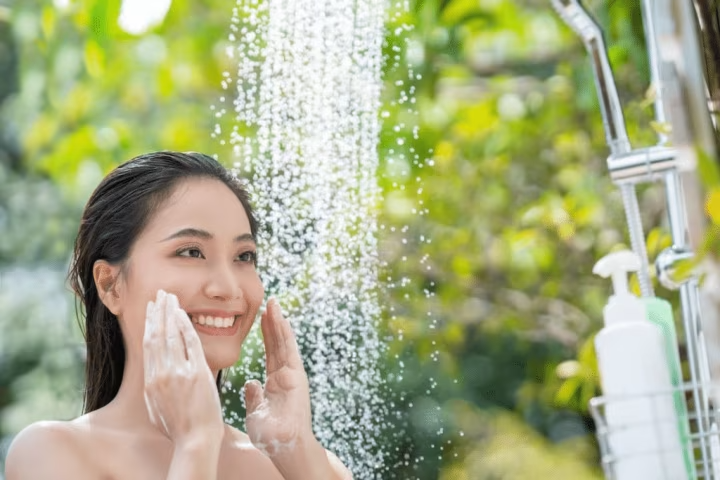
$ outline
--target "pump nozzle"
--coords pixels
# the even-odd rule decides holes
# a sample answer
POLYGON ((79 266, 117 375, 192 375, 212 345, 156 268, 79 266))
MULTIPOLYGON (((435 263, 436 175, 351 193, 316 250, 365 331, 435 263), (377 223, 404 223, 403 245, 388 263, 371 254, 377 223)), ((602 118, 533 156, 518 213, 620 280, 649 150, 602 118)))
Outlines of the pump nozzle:
POLYGON ((620 295, 629 293, 627 274, 630 272, 637 272, 641 267, 640 257, 632 251, 628 250, 624 250, 608 254, 599 260, 593 268, 593 273, 605 278, 611 277, 615 294, 620 295))

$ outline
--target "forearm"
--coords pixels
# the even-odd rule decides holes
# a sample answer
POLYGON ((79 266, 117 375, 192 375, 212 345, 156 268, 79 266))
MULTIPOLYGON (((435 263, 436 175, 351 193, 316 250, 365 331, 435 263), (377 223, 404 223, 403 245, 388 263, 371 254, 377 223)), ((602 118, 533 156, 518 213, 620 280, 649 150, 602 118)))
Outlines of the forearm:
POLYGON ((349 470, 333 455, 326 451, 314 437, 303 441, 299 441, 290 449, 271 457, 273 462, 285 480, 305 480, 309 479, 324 480, 351 480, 352 476, 349 470))
POLYGON ((204 480, 217 478, 218 464, 220 448, 220 444, 196 442, 197 443, 176 446, 174 450, 169 470, 167 476, 167 480, 204 480))

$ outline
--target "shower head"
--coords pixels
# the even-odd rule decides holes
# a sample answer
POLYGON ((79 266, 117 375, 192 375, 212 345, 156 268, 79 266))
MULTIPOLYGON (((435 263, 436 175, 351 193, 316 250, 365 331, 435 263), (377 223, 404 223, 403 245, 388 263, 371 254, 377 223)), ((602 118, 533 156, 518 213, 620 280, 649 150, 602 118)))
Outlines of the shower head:
POLYGON ((630 152, 631 148, 628 138, 621 105, 608 59, 606 48, 604 43, 601 29, 579 2, 578 0, 550 0, 553 6, 563 20, 582 40, 590 55, 594 72, 595 82, 605 129, 607 142, 613 156, 630 152))
POLYGON ((584 8, 577 0, 550 0, 553 6, 559 15, 569 27, 573 29, 578 36, 580 36, 585 43, 589 42, 592 38, 598 38, 602 36, 601 29, 584 8))

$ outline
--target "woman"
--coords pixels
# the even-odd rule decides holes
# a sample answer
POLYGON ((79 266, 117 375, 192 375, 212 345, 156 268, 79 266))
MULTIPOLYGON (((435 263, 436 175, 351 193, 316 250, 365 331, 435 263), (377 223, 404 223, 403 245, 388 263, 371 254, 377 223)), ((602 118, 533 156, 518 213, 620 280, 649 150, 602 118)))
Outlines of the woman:
POLYGON ((223 423, 218 392, 222 370, 234 364, 265 296, 256 268, 256 224, 246 191, 228 171, 210 157, 196 153, 158 152, 137 157, 113 170, 94 191, 85 209, 75 245, 70 281, 84 308, 87 355, 84 415, 70 422, 39 422, 28 427, 15 438, 6 460, 6 480, 81 479, 311 480, 352 478, 349 472, 334 455, 324 450, 312 433, 308 383, 291 328, 273 299, 260 319, 266 351, 267 378, 265 386, 254 380, 245 385, 248 435, 223 423))

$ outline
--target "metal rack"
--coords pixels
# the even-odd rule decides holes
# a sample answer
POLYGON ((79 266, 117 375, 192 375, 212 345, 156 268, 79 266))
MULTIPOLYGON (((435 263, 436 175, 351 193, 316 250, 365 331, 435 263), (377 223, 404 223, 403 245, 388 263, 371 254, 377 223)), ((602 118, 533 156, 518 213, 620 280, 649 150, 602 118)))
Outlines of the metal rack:
MULTIPOLYGON (((705 222, 700 184, 696 173, 700 154, 716 159, 713 132, 707 102, 697 23, 691 0, 642 0, 642 9, 652 82, 655 94, 655 122, 671 126, 671 139, 658 132, 657 145, 633 150, 627 136, 622 108, 618 97, 601 30, 578 0, 551 0, 554 7, 566 23, 582 38, 591 60, 610 154, 607 161, 610 176, 622 192, 632 247, 644 262, 639 277, 642 296, 653 296, 643 230, 635 190, 637 183, 664 182, 666 192, 667 213, 672 245, 658 256, 655 265, 659 280, 667 288, 679 290, 690 378, 677 392, 658 392, 657 395, 681 394, 688 403, 688 435, 684 446, 695 461, 695 478, 720 480, 720 438, 717 431, 719 419, 712 399, 720 399, 711 386, 710 370, 702 324, 698 271, 680 277, 678 265, 692 258, 701 243, 705 222)), ((605 472, 608 479, 615 478, 614 468, 624 453, 612 451, 613 437, 622 433, 609 430, 606 420, 607 407, 613 402, 629 402, 633 399, 600 397, 591 401, 591 411, 596 422, 605 472)), ((651 418, 655 426, 662 425, 663 418, 651 418)), ((642 450, 632 455, 643 455, 642 450)))
MULTIPOLYGON (((601 462, 607 480, 623 478, 619 471, 623 466, 634 461, 644 462, 646 456, 656 458, 671 457, 673 453, 687 454, 692 474, 686 477, 690 480, 720 480, 720 413, 713 408, 707 409, 702 405, 695 405, 692 399, 699 385, 691 382, 671 391, 655 393, 652 397, 658 400, 658 403, 676 398, 689 399, 687 413, 679 418, 684 430, 680 437, 681 441, 677 441, 678 425, 653 410, 647 412, 634 423, 622 428, 613 428, 607 420, 609 408, 619 406, 624 407, 636 401, 640 400, 643 405, 647 405, 648 396, 598 397, 591 400, 590 409, 597 428, 597 434, 602 456, 601 462), (656 443, 651 445, 637 444, 619 451, 614 447, 622 443, 622 437, 630 430, 641 430, 653 432, 657 439, 656 443)), ((659 463, 656 471, 648 472, 647 479, 658 480, 679 480, 669 475, 666 466, 659 463)), ((707 390, 709 386, 705 385, 701 390, 707 390)))

